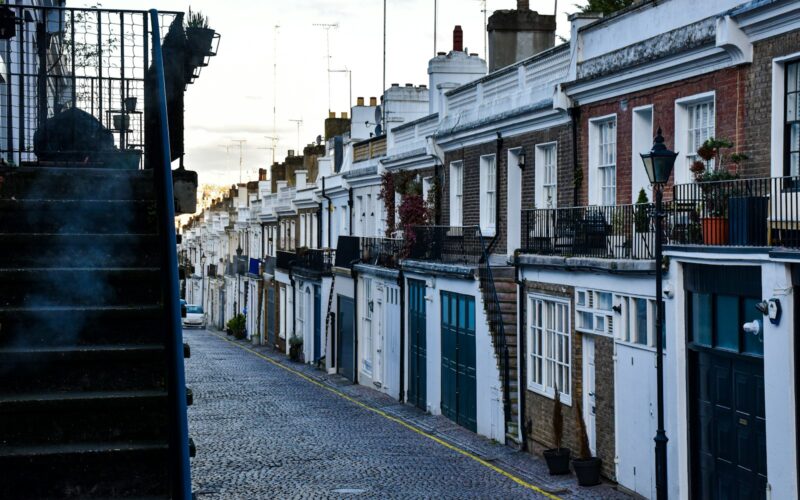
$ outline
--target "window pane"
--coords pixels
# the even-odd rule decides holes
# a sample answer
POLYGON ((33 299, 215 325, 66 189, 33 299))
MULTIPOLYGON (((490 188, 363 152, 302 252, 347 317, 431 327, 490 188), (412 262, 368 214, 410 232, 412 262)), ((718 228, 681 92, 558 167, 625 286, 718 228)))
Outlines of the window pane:
POLYGON ((763 328, 764 316, 756 309, 756 305, 760 300, 748 298, 744 300, 744 314, 742 323, 758 320, 762 325, 762 331, 757 335, 749 333, 743 333, 744 337, 744 346, 743 351, 751 354, 762 355, 763 357, 763 328))
POLYGON ((798 78, 798 63, 795 63, 787 65, 787 92, 793 92, 798 90, 798 84, 797 86, 798 78))
POLYGON ((787 95, 787 100, 786 117, 787 123, 798 119, 797 104, 797 98, 798 94, 793 93, 787 95))
POLYGON ((717 333, 716 347, 739 351, 739 333, 741 328, 741 324, 739 320, 739 297, 735 296, 718 295, 717 297, 716 318, 716 335, 717 333))
POLYGON ((707 346, 712 346, 712 316, 711 295, 696 293, 692 295, 692 301, 691 305, 692 309, 692 340, 696 343, 707 346))
POLYGON ((605 310, 612 310, 612 293, 600 292, 598 294, 598 309, 605 310))
POLYGON ((648 301, 645 299, 635 299, 636 309, 636 337, 635 342, 642 345, 647 345, 648 341, 647 337, 648 327, 647 309, 648 301))

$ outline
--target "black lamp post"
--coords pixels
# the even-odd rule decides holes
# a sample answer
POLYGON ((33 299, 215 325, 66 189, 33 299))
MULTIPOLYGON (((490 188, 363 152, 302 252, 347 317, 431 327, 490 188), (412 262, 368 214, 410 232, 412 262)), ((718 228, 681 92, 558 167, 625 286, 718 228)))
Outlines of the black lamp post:
POLYGON ((236 251, 237 257, 236 264, 237 286, 236 295, 236 299, 234 306, 235 314, 238 315, 239 314, 240 296, 240 278, 241 274, 240 272, 241 263, 241 259, 243 251, 239 242, 236 251))
POLYGON ((655 195, 655 233, 656 293, 657 313, 655 334, 656 338, 657 357, 656 361, 657 379, 657 429, 655 438, 656 490, 658 500, 664 500, 668 499, 667 484, 667 444, 668 440, 664 426, 664 408, 663 345, 664 305, 662 293, 663 282, 662 271, 662 221, 664 216, 662 204, 663 194, 663 187, 668 181, 673 169, 677 153, 670 151, 664 144, 661 128, 658 128, 651 152, 640 155, 655 195))

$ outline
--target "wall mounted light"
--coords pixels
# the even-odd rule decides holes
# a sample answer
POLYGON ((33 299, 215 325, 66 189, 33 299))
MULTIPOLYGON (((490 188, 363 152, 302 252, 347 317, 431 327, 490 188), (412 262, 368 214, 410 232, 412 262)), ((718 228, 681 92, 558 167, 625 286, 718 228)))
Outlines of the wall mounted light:
POLYGON ((518 164, 519 168, 524 170, 526 165, 526 152, 524 148, 519 150, 518 157, 518 164))

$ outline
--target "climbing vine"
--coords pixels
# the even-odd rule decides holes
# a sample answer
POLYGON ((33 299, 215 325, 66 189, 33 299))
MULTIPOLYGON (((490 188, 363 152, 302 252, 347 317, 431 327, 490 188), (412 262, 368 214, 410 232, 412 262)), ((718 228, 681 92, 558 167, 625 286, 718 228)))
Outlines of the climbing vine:
POLYGON ((406 253, 415 239, 413 227, 426 224, 430 221, 430 193, 428 204, 422 195, 422 184, 415 172, 402 171, 394 173, 386 172, 381 177, 381 190, 379 196, 384 202, 387 215, 387 223, 386 236, 390 238, 397 229, 402 230, 405 243, 406 253), (401 198, 400 206, 396 207, 395 193, 400 194, 401 198), (397 221, 396 214, 399 215, 399 225, 397 221))
POLYGON ((381 179, 381 187, 379 195, 379 198, 383 200, 387 216, 387 223, 385 232, 385 236, 390 239, 396 228, 396 215, 395 192, 394 175, 390 172, 387 171, 382 174, 381 179))

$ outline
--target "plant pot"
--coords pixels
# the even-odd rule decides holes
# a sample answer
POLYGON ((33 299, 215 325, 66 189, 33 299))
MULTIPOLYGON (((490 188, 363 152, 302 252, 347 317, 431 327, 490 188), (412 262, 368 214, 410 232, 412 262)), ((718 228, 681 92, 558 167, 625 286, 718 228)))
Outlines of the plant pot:
POLYGON ((190 27, 186 29, 187 48, 190 54, 199 56, 202 58, 213 55, 211 53, 212 45, 215 34, 215 30, 207 28, 190 27))
POLYGON ((725 245, 728 241, 728 219, 725 217, 714 216, 716 217, 706 217, 702 218, 703 243, 706 245, 725 245))
POLYGON ((593 457, 588 459, 573 459, 572 462, 573 467, 580 486, 594 486, 600 484, 600 475, 602 464, 602 460, 596 457, 593 457))
POLYGON ((132 113, 136 111, 137 105, 138 100, 137 97, 129 97, 124 99, 124 108, 127 113, 132 113))
POLYGON ((570 466, 569 468, 571 451, 567 448, 558 448, 556 449, 550 449, 544 450, 543 455, 547 464, 550 475, 562 475, 570 473, 570 466))
POLYGON ((115 130, 120 131, 126 131, 130 129, 130 117, 126 114, 122 114, 118 115, 113 115, 113 125, 115 130))
POLYGON ((291 360, 296 362, 300 360, 300 355, 302 347, 302 345, 298 345, 294 346, 290 346, 290 358, 291 360))

